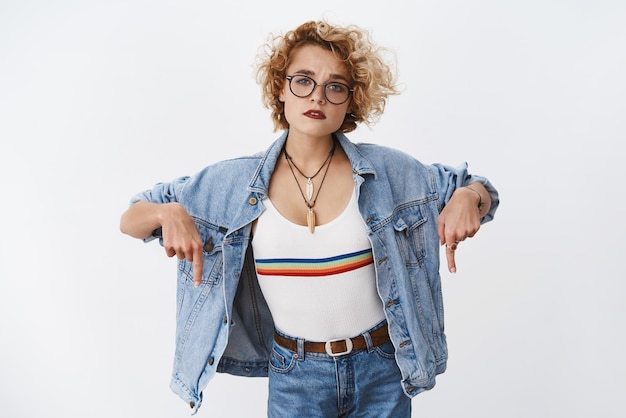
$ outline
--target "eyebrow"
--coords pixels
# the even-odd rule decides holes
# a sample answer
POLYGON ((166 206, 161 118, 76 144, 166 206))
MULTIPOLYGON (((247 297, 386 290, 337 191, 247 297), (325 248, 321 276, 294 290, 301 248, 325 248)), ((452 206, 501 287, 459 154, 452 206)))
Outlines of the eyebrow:
MULTIPOLYGON (((349 81, 346 77, 340 74, 333 74, 335 73, 331 74, 330 75, 329 79, 339 79, 345 81, 347 84, 349 81)), ((295 73, 309 76, 313 76, 316 74, 312 71, 308 70, 298 70, 300 71, 295 71, 295 73)))

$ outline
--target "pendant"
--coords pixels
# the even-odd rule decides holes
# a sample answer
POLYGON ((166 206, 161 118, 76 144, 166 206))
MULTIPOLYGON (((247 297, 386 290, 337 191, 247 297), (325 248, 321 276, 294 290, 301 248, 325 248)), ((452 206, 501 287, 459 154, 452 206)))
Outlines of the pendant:
POLYGON ((307 178, 306 191, 307 200, 310 202, 313 196, 313 192, 314 190, 312 178, 307 178))
POLYGON ((315 227, 315 214, 312 207, 309 207, 309 209, 307 215, 307 222, 310 233, 314 233, 315 227))

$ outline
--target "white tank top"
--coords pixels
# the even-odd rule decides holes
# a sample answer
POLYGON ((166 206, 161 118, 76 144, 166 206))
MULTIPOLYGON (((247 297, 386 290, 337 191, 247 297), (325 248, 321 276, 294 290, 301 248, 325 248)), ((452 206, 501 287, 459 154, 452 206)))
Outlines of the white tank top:
POLYGON ((260 286, 272 314, 276 328, 288 335, 314 341, 325 341, 356 336, 384 320, 383 306, 376 287, 376 279, 372 256, 371 245, 367 237, 366 228, 358 209, 356 196, 354 192, 349 204, 339 216, 327 224, 316 226, 314 234, 310 233, 308 227, 295 224, 283 217, 267 198, 264 202, 266 209, 259 218, 252 242, 256 268, 260 286))

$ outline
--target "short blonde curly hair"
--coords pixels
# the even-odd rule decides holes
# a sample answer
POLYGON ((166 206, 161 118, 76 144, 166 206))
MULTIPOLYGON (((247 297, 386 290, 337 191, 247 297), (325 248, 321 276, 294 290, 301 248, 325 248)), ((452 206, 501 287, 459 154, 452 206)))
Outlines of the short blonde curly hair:
POLYGON ((353 90, 352 101, 349 108, 351 112, 347 114, 338 131, 345 133, 355 130, 358 123, 362 122, 369 125, 376 122, 383 113, 388 96, 400 93, 395 86, 396 76, 393 68, 385 59, 385 53, 390 51, 379 47, 372 42, 368 32, 354 25, 345 27, 333 26, 324 21, 309 21, 283 35, 271 36, 268 42, 259 53, 257 57, 256 79, 262 89, 263 104, 272 111, 273 130, 288 129, 289 125, 284 116, 284 104, 278 98, 284 86, 287 68, 290 63, 291 54, 296 49, 305 45, 316 45, 332 52, 346 67, 353 90))

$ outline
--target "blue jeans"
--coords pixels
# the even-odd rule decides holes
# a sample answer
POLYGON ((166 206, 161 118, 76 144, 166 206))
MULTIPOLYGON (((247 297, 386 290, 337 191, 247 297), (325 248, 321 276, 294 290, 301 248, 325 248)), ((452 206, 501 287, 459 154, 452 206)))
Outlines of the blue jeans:
POLYGON ((394 357, 394 348, 391 342, 372 348, 368 333, 364 333, 368 348, 344 355, 333 357, 325 353, 304 353, 304 340, 298 340, 298 352, 291 351, 274 343, 270 358, 268 412, 268 418, 328 418, 332 417, 411 418, 411 399, 403 393, 401 384, 402 376, 394 357))

